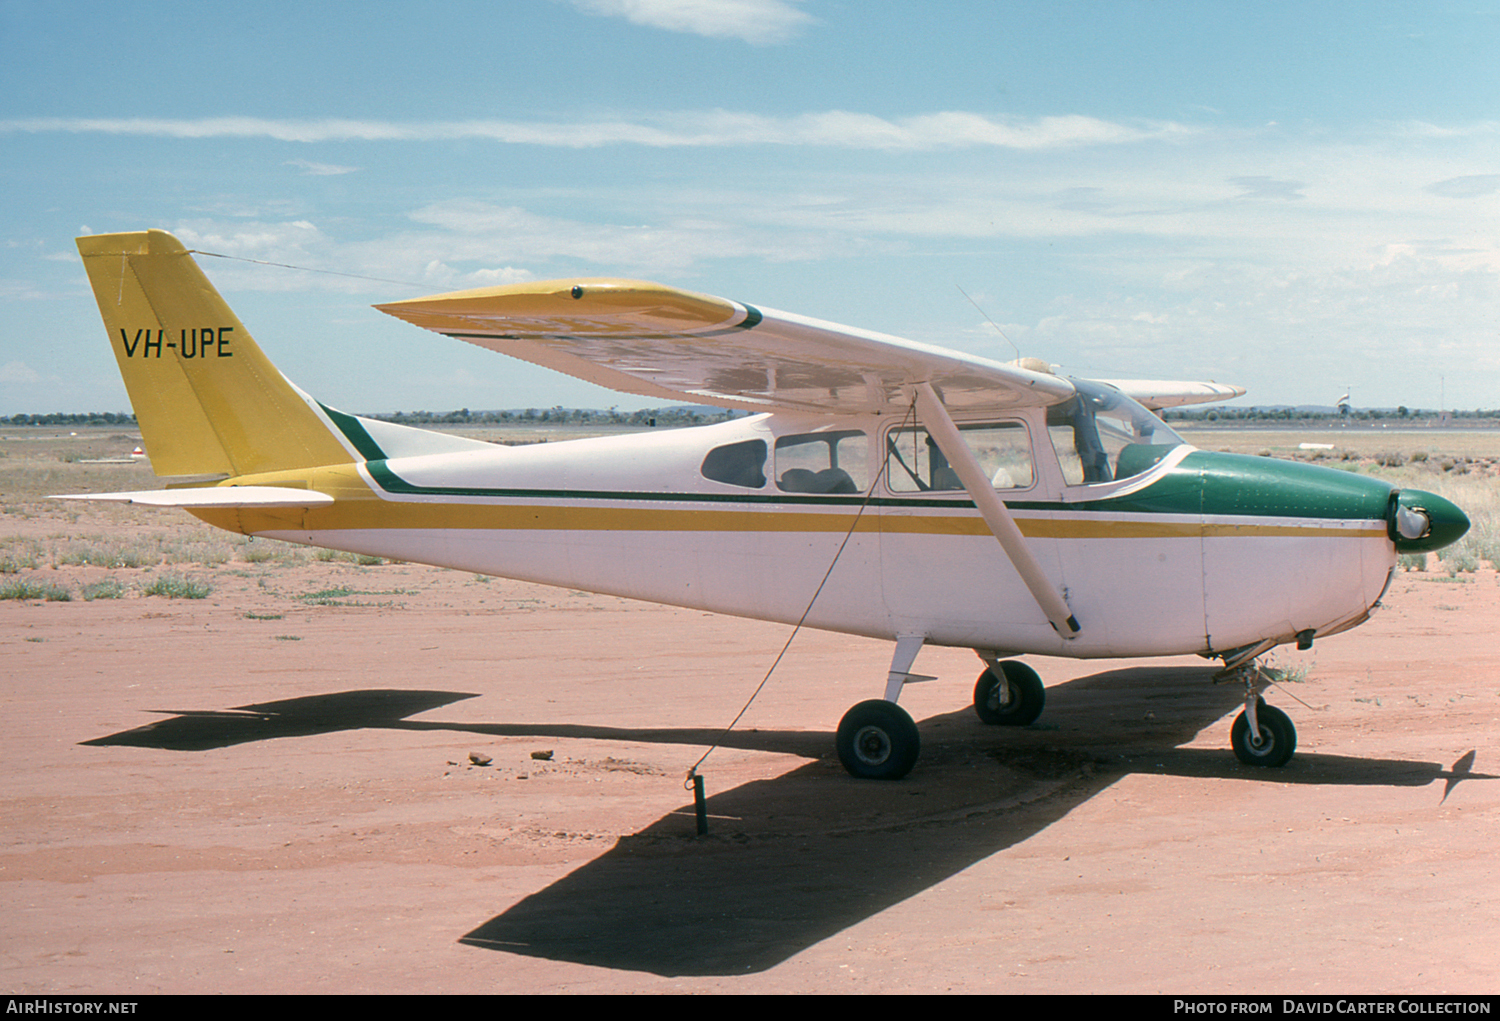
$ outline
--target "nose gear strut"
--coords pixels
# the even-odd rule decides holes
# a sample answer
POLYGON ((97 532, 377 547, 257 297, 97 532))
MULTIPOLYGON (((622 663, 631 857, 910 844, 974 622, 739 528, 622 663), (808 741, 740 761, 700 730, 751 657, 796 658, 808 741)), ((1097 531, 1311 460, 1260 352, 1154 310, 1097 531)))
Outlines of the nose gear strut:
POLYGON ((1296 749, 1296 730, 1290 718, 1282 711, 1264 702, 1262 693, 1276 682, 1276 678, 1255 660, 1278 643, 1270 639, 1224 654, 1225 667, 1213 677, 1214 682, 1237 680, 1243 683, 1245 691, 1244 709, 1231 726, 1231 743, 1236 756, 1243 764, 1267 767, 1281 767, 1289 761, 1296 749))

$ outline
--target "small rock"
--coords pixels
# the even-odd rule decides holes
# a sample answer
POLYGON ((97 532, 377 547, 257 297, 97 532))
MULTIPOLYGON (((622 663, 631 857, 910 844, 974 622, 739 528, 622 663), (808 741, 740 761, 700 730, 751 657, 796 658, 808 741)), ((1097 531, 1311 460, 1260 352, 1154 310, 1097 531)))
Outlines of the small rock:
POLYGON ((541 751, 532 751, 529 756, 534 760, 551 761, 554 754, 553 750, 543 750, 541 751))
POLYGON ((478 766, 488 766, 492 761, 492 757, 476 752, 470 752, 468 758, 471 763, 478 766))

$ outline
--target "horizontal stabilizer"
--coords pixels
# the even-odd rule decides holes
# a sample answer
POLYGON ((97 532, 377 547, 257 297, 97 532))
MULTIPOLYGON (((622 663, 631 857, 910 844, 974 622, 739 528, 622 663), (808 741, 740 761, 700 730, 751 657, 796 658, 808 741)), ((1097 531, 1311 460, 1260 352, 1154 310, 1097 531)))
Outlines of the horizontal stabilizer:
POLYGON ((334 497, 319 492, 268 486, 230 486, 187 489, 84 494, 54 495, 53 499, 122 502, 157 507, 196 509, 253 507, 260 508, 308 508, 333 504, 334 497))

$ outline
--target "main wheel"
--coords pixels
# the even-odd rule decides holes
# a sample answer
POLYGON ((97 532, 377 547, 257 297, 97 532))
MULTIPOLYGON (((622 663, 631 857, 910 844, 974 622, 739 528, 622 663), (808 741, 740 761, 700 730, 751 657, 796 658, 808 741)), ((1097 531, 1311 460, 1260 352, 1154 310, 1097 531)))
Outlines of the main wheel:
POLYGON ((918 729, 909 714, 894 703, 879 699, 861 702, 849 710, 841 720, 837 733, 836 746, 839 757, 846 770, 857 778, 897 780, 908 774, 917 759, 920 749, 920 739, 918 729))
POLYGON ((1289 761, 1296 749, 1296 731, 1291 719, 1279 709, 1260 702, 1257 706, 1257 716, 1260 734, 1259 744, 1251 744, 1249 720, 1243 711, 1237 718, 1231 727, 1231 743, 1236 756, 1243 764, 1268 767, 1281 767, 1289 761))
POLYGON ((1045 702, 1045 689, 1038 674, 1025 663, 1009 660, 999 663, 1003 676, 997 677, 993 668, 987 669, 979 676, 974 693, 974 710, 983 722, 994 725, 1024 726, 1034 722, 1042 712, 1045 702))

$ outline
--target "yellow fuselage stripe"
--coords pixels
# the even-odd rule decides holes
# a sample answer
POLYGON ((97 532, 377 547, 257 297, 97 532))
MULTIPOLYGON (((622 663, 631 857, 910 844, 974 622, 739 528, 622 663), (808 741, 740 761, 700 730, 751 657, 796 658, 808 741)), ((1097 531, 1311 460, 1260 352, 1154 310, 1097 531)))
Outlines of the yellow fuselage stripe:
MULTIPOLYGON (((851 512, 809 512, 780 509, 750 510, 544 504, 479 504, 344 498, 331 507, 310 510, 305 513, 264 511, 248 508, 237 511, 199 512, 201 518, 235 531, 254 532, 298 528, 310 531, 341 530, 539 530, 593 532, 845 532, 849 531, 985 537, 990 531, 978 515, 917 515, 870 509, 857 519, 851 512)), ((1016 517, 1023 535, 1034 538, 1069 538, 1313 537, 1318 536, 1377 538, 1385 536, 1384 529, 1366 522, 1289 524, 1122 520, 1106 518, 1036 518, 1016 517)))

